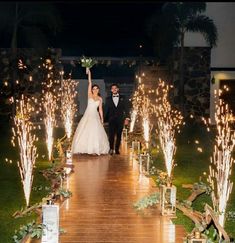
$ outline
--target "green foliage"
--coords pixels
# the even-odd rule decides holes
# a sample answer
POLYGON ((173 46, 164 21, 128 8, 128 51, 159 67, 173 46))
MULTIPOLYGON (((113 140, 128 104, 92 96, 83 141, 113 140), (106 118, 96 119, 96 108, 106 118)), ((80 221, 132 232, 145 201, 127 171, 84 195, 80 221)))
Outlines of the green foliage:
MULTIPOLYGON (((15 231, 19 229, 21 225, 24 225, 37 219, 38 215, 34 211, 28 214, 23 217, 19 217, 15 218, 12 215, 17 211, 21 210, 25 210, 25 202, 19 171, 16 163, 18 156, 16 149, 12 147, 10 142, 11 132, 10 124, 4 120, 0 117, 0 132, 2 136, 1 142, 0 165, 0 192, 1 196, 0 201, 0 222, 2 222, 0 225, 0 242, 8 243, 12 243, 12 237, 15 231), (11 164, 5 162, 5 158, 8 158, 14 162, 11 164)), ((50 182, 46 180, 41 171, 46 169, 52 164, 47 161, 43 155, 47 154, 47 149, 45 145, 43 134, 42 130, 38 131, 39 140, 37 143, 39 156, 36 163, 36 167, 34 171, 34 175, 33 188, 38 189, 42 186, 43 190, 32 190, 30 201, 30 206, 35 205, 41 202, 43 197, 47 196, 48 192, 45 188, 50 187, 50 182)), ((58 136, 58 129, 56 129, 56 136, 58 136)))
POLYGON ((45 225, 41 224, 36 224, 34 220, 33 222, 28 223, 25 225, 21 226, 19 230, 15 232, 15 235, 13 237, 14 243, 20 243, 22 239, 29 235, 31 238, 35 238, 39 239, 41 238, 43 233, 43 229, 45 228, 45 225))
POLYGON ((204 233, 207 237, 207 243, 228 243, 230 242, 220 239, 220 237, 218 232, 214 227, 213 229, 207 230, 206 229, 204 233))
MULTIPOLYGON (((211 189, 207 182, 208 173, 210 161, 210 157, 212 153, 214 140, 214 131, 208 133, 202 125, 190 122, 188 122, 183 128, 181 133, 177 137, 177 146, 176 157, 177 167, 175 167, 174 178, 173 184, 177 187, 177 200, 183 205, 203 213, 205 204, 212 205, 210 194, 211 189), (195 199, 191 206, 187 199, 193 191, 183 188, 181 184, 193 184, 193 190, 199 189, 206 190, 206 192, 195 199), (195 140, 199 140, 199 145, 203 148, 203 152, 199 153, 197 150, 198 144, 195 144, 195 140)), ((234 202, 235 198, 235 190, 233 190, 229 200, 226 217, 228 219, 225 224, 225 230, 231 237, 235 237, 234 217, 235 219, 235 206, 234 202)), ((171 220, 176 224, 183 225, 187 232, 191 232, 195 226, 191 219, 187 218, 181 211, 177 210, 176 214, 177 218, 171 220)), ((154 157, 154 165, 156 168, 160 168, 164 170, 164 165, 161 152, 154 157)), ((235 178, 232 171, 233 184, 235 182, 235 178)))
POLYGON ((68 198, 72 196, 72 192, 66 189, 62 188, 61 187, 58 191, 59 194, 57 195, 61 195, 65 198, 68 198))
MULTIPOLYGON (((12 237, 14 242, 15 243, 21 243, 21 242, 26 236, 30 236, 30 238, 42 239, 43 231, 46 227, 46 225, 42 224, 36 224, 34 220, 33 222, 28 223, 20 227, 21 228, 17 231, 15 231, 15 235, 12 237)), ((59 234, 66 233, 66 232, 63 228, 59 228, 59 234)))
POLYGON ((226 214, 226 216, 227 220, 234 221, 235 221, 235 211, 228 211, 226 214))
POLYGON ((166 2, 163 6, 161 10, 154 13, 147 21, 146 30, 148 34, 153 40, 154 48, 158 56, 161 60, 165 61, 166 57, 170 55, 173 51, 173 47, 181 42, 181 36, 185 34, 185 32, 197 32, 202 33, 205 39, 210 46, 215 46, 217 41, 218 37, 217 29, 212 19, 202 14, 206 9, 206 4, 203 2, 166 2))
POLYGON ((155 205, 159 203, 159 200, 160 194, 157 192, 154 193, 141 199, 134 204, 134 208, 139 211, 155 205))
POLYGON ((193 189, 194 191, 199 190, 205 190, 206 192, 206 194, 210 194, 212 189, 211 188, 210 186, 201 181, 193 184, 193 189))
POLYGON ((38 185, 40 186, 36 186, 31 189, 34 191, 44 191, 42 190, 46 191, 50 191, 51 189, 52 188, 48 186, 38 185))

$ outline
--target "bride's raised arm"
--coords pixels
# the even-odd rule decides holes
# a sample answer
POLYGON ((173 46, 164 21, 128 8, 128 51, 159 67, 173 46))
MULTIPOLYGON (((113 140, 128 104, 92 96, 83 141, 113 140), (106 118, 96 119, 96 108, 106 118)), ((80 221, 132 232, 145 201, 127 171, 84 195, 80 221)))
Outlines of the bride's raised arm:
POLYGON ((92 98, 92 84, 91 77, 91 73, 89 68, 87 68, 87 71, 86 69, 88 76, 88 98, 92 98))

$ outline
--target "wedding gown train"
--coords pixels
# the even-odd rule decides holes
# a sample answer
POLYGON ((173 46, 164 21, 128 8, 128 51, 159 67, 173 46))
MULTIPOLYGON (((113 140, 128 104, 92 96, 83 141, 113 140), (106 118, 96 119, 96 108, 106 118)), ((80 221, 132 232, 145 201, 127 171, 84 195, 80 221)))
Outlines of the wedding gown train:
POLYGON ((72 145, 72 153, 75 154, 79 153, 86 154, 95 154, 99 155, 104 154, 108 154, 109 150, 109 143, 108 138, 100 119, 99 114, 97 110, 99 105, 99 100, 96 101, 92 98, 88 98, 88 104, 85 112, 78 125, 73 138, 72 145))

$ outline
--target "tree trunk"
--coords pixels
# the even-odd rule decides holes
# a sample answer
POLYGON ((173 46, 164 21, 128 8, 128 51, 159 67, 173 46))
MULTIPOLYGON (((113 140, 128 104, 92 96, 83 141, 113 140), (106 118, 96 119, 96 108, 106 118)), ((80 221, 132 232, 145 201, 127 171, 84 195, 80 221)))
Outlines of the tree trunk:
POLYGON ((181 43, 180 50, 180 72, 179 89, 179 96, 180 108, 183 114, 185 113, 184 98, 184 33, 182 30, 180 38, 180 45, 181 43))
POLYGON ((17 70, 17 39, 18 21, 18 3, 16 3, 15 8, 15 14, 13 30, 11 44, 11 71, 12 75, 11 80, 11 84, 12 94, 14 101, 13 105, 12 106, 12 114, 14 117, 15 113, 16 104, 15 101, 17 96, 16 95, 16 88, 17 70))

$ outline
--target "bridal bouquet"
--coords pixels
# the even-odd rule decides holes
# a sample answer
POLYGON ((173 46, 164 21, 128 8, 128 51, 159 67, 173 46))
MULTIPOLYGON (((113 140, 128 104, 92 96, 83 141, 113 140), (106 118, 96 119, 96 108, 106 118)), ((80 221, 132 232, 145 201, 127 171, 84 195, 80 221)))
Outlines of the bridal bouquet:
POLYGON ((84 55, 81 59, 81 63, 82 67, 89 68, 89 69, 93 67, 96 63, 94 59, 90 58, 86 58, 84 55))

